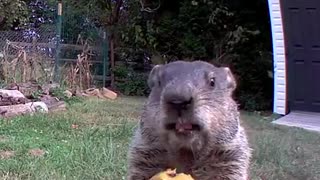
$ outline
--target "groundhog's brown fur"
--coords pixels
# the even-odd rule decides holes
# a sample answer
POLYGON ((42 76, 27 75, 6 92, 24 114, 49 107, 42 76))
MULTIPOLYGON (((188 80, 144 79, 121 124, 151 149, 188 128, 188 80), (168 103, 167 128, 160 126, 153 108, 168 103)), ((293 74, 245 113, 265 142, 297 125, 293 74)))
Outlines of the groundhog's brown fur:
POLYGON ((219 68, 205 62, 200 61, 192 62, 178 61, 164 65, 158 65, 153 68, 149 76, 148 84, 152 90, 150 94, 137 129, 131 142, 128 157, 128 165, 127 180, 147 180, 157 173, 168 168, 177 168, 177 171, 191 174, 197 180, 246 180, 248 177, 248 171, 251 154, 251 150, 244 130, 240 125, 238 107, 236 103, 232 98, 232 93, 236 87, 236 83, 229 69, 223 67, 219 68))

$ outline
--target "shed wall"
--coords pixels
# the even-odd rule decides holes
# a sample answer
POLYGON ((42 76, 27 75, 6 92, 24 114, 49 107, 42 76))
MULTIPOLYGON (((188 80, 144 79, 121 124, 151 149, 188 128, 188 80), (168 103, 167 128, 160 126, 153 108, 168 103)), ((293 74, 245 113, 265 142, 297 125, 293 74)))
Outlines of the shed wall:
POLYGON ((282 17, 280 5, 280 0, 268 0, 269 6, 269 10, 271 26, 273 47, 273 62, 274 68, 273 66, 274 74, 274 93, 273 112, 278 114, 285 115, 287 114, 287 90, 286 64, 285 49, 283 29, 282 17))

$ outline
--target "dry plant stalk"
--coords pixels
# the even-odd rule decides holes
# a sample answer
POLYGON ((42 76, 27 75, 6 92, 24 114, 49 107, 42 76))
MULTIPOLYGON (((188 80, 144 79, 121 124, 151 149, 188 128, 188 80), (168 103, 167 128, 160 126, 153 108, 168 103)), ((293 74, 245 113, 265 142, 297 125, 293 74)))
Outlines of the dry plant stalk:
MULTIPOLYGON (((2 66, 1 66, 4 78, 5 83, 8 83, 12 82, 16 83, 17 81, 17 74, 16 70, 18 65, 21 60, 21 57, 23 60, 21 61, 25 62, 27 57, 26 54, 26 52, 23 47, 15 45, 12 45, 8 40, 4 49, 4 57, 2 62, 1 63, 2 66), (17 53, 12 60, 10 60, 10 56, 8 52, 9 52, 9 47, 11 47, 17 50, 18 51, 17 53)), ((24 65, 23 76, 24 76, 26 67, 24 65)), ((23 77, 22 79, 24 79, 23 77)))
POLYGON ((88 40, 83 40, 80 35, 78 38, 78 42, 80 42, 83 46, 82 53, 77 55, 77 60, 75 64, 71 64, 68 68, 64 69, 67 71, 67 79, 65 80, 68 84, 69 88, 74 89, 78 89, 82 90, 90 88, 92 84, 93 80, 92 74, 91 73, 90 68, 92 64, 90 62, 90 58, 92 55, 91 49, 88 40))
POLYGON ((10 83, 27 82, 33 80, 39 81, 40 80, 44 81, 48 81, 52 73, 46 71, 47 67, 43 67, 51 62, 42 57, 41 53, 36 53, 36 42, 33 42, 33 53, 27 54, 25 47, 16 45, 16 42, 11 42, 7 40, 6 44, 3 50, 4 57, 1 62, 1 69, 3 77, 5 83, 10 83), (16 54, 9 54, 9 47, 17 51, 16 54))

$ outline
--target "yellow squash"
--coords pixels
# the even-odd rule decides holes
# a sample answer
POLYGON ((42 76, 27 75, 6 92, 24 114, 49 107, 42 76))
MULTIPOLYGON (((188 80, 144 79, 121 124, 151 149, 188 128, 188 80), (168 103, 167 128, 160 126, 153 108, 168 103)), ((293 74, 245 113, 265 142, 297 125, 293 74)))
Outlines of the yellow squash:
POLYGON ((194 180, 191 175, 186 174, 182 173, 177 174, 176 171, 176 169, 172 170, 170 169, 166 169, 168 170, 159 173, 153 176, 150 180, 194 180))

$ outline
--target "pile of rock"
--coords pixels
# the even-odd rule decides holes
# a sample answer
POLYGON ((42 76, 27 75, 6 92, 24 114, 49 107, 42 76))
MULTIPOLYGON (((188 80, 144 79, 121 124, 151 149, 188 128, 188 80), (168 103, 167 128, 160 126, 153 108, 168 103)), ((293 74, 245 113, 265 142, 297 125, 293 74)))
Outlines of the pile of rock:
POLYGON ((61 101, 57 98, 50 95, 51 90, 56 87, 59 87, 55 84, 41 86, 38 84, 29 82, 27 83, 16 84, 11 84, 4 88, 5 89, 0 89, 0 117, 6 118, 10 118, 16 116, 28 114, 33 114, 37 112, 41 112, 48 113, 49 111, 64 110, 67 108, 65 102, 61 101))
MULTIPOLYGON (((54 89, 59 88, 59 84, 52 83, 41 85, 35 82, 29 82, 16 84, 18 83, 11 84, 4 88, 0 90, 0 117, 7 118, 22 115, 29 114, 33 114, 37 112, 43 112, 45 113, 66 110, 66 103, 53 95, 54 93, 54 89)), ((72 96, 91 97, 96 97, 106 99, 111 99, 113 100, 117 98, 117 94, 114 92, 106 88, 99 89, 91 88, 83 91, 70 91, 68 90, 64 92, 64 97, 71 98, 72 96)))

